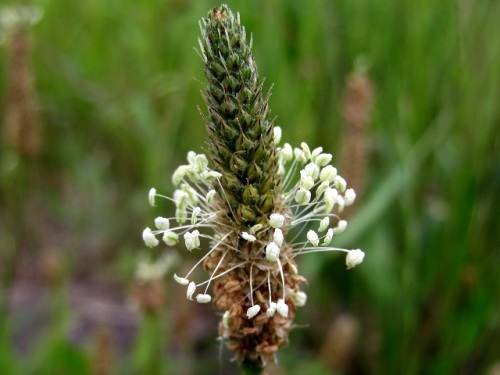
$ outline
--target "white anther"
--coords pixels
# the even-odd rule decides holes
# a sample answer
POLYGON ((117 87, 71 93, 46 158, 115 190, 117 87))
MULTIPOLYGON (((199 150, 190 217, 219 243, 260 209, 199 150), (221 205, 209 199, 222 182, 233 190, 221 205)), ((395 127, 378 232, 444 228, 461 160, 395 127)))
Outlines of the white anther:
POLYGON ((306 163, 308 159, 306 155, 303 150, 299 149, 300 148, 295 148, 293 151, 295 159, 301 164, 305 164, 306 163))
POLYGON ((143 230, 142 236, 143 240, 145 243, 145 245, 151 248, 157 246, 159 243, 155 236, 152 232, 150 228, 148 227, 143 230))
POLYGON ((330 223, 330 220, 328 216, 325 216, 320 222, 320 224, 318 230, 320 232, 322 232, 327 229, 330 223))
POLYGON ((208 161, 205 155, 203 154, 199 154, 194 157, 192 166, 195 172, 200 174, 207 169, 208 165, 208 161))
POLYGON ((166 218, 162 217, 158 217, 154 220, 156 228, 160 230, 168 230, 170 226, 169 220, 166 218))
POLYGON ((325 211, 326 213, 330 212, 337 201, 338 194, 337 190, 336 190, 332 188, 327 188, 324 193, 323 197, 325 204, 325 211))
POLYGON ((177 244, 179 240, 179 235, 176 233, 172 231, 166 230, 168 231, 164 232, 162 240, 169 246, 173 246, 177 244))
POLYGON ((339 234, 343 232, 346 228, 348 223, 344 220, 340 220, 337 225, 334 231, 335 234, 339 234))
POLYGON ((314 149, 311 153, 311 160, 315 160, 323 151, 323 149, 322 147, 318 147, 314 149))
POLYGON ((184 208, 177 208, 175 214, 176 221, 180 224, 182 224, 186 221, 188 217, 187 210, 184 208))
POLYGON ((277 126, 274 126, 273 133, 274 131, 274 144, 276 145, 280 143, 282 135, 282 131, 281 127, 277 126))
POLYGON ((315 231, 311 230, 310 229, 307 233, 307 238, 310 243, 314 246, 318 246, 319 244, 319 239, 318 235, 315 231))
POLYGON ((196 289, 196 286, 194 282, 190 282, 187 288, 187 292, 186 295, 188 299, 192 300, 192 297, 196 289))
POLYGON ((345 190, 344 198, 345 202, 345 206, 350 206, 355 200, 356 196, 355 192, 352 188, 345 190))
POLYGON ((336 188, 339 192, 343 192, 346 190, 346 186, 347 184, 345 180, 345 179, 338 175, 337 175, 334 180, 334 184, 336 188))
POLYGON ((191 223, 194 227, 195 226, 198 220, 198 217, 201 212, 201 208, 199 207, 195 207, 193 210, 193 212, 191 218, 191 223))
POLYGON ((269 262, 273 262, 277 261, 278 258, 280 253, 280 250, 277 244, 273 242, 270 242, 266 247, 266 258, 269 262))
POLYGON ((294 198, 296 202, 300 205, 303 205, 309 203, 311 198, 311 193, 310 191, 303 188, 301 188, 297 190, 297 191, 294 198))
POLYGON ((249 308, 248 307, 247 314, 247 318, 250 319, 257 315, 258 314, 260 310, 260 306, 259 305, 255 305, 249 308))
POLYGON ((299 307, 305 306, 305 305, 307 301, 307 296, 305 292, 301 291, 298 291, 292 294, 292 298, 294 301, 296 306, 299 307))
POLYGON ((269 317, 273 317, 274 316, 277 309, 277 303, 273 302, 270 302, 270 306, 269 307, 266 311, 266 315, 269 317))
POLYGON ((304 168, 304 170, 308 176, 312 177, 315 182, 318 178, 320 173, 320 169, 319 166, 314 163, 308 163, 304 168))
POLYGON ((278 167, 278 169, 277 174, 282 176, 286 174, 286 169, 284 165, 280 163, 278 167))
POLYGON ((281 163, 285 164, 286 163, 292 160, 294 155, 293 150, 290 144, 286 143, 285 144, 282 148, 279 149, 279 156, 281 163))
POLYGON ((287 317, 289 308, 288 307, 283 299, 279 299, 277 303, 276 309, 279 314, 283 317, 287 317))
POLYGON ((360 264, 363 260, 365 255, 363 251, 359 249, 354 249, 356 250, 350 250, 347 255, 346 258, 346 264, 348 269, 352 268, 360 264))
POLYGON ((155 188, 151 188, 148 195, 149 204, 152 206, 155 206, 155 202, 156 190, 155 188))
POLYGON ((320 197, 329 187, 329 183, 328 181, 324 181, 320 183, 320 184, 316 190, 315 195, 316 193, 316 197, 320 197))
POLYGON ((325 246, 329 245, 333 237, 334 233, 334 232, 333 228, 329 228, 326 234, 323 243, 321 244, 325 246))
POLYGON ((174 275, 174 280, 178 283, 182 285, 187 285, 189 284, 189 280, 187 278, 183 278, 178 276, 175 274, 174 275))
POLYGON ((242 238, 249 242, 254 242, 256 241, 256 237, 255 236, 250 234, 247 232, 242 232, 241 235, 242 238))
POLYGON ((269 225, 274 228, 278 228, 282 227, 285 221, 285 219, 284 215, 278 213, 274 213, 270 215, 269 221, 269 225))
POLYGON ((192 231, 194 232, 186 232, 184 235, 185 244, 186 248, 190 251, 200 246, 199 231, 197 230, 192 231))
POLYGON ((338 211, 341 212, 343 211, 345 206, 345 202, 344 198, 340 195, 338 195, 336 199, 336 203, 338 206, 338 211))
POLYGON ((192 167, 189 165, 180 165, 175 171, 172 177, 172 181, 175 186, 177 186, 181 183, 184 178, 188 173, 192 172, 192 167))
POLYGON ((274 230, 273 237, 273 242, 279 247, 281 247, 283 243, 284 239, 283 233, 281 229, 277 228, 274 230))
POLYGON ((328 165, 331 161, 332 159, 332 155, 328 153, 322 153, 316 157, 315 162, 319 167, 324 167, 328 165))
POLYGON ((305 170, 301 170, 300 172, 301 176, 299 184, 300 188, 302 188, 306 190, 310 190, 315 184, 314 179, 313 177, 309 176, 305 170))
POLYGON ((321 169, 321 171, 319 177, 321 181, 326 181, 333 182, 335 178, 337 175, 337 169, 330 165, 328 165, 321 169))
POLYGON ((211 205, 213 202, 216 192, 215 190, 210 190, 206 195, 206 201, 208 205, 211 205))
POLYGON ((183 190, 178 189, 174 191, 173 198, 176 207, 178 208, 185 209, 188 205, 189 200, 189 196, 187 192, 183 190))
POLYGON ((193 151, 189 151, 187 155, 187 160, 191 166, 193 166, 195 162, 195 158, 197 154, 193 151))
POLYGON ((198 196, 195 189, 190 186, 190 185, 186 183, 181 185, 181 189, 187 194, 188 202, 194 205, 198 203, 198 196))
POLYGON ((222 177, 222 174, 218 172, 211 170, 206 170, 201 173, 201 175, 202 179, 207 182, 209 182, 219 178, 222 177))
POLYGON ((312 155, 309 147, 306 142, 302 142, 301 145, 301 147, 304 153, 307 160, 310 160, 312 155))
POLYGON ((196 297, 196 301, 199 303, 209 303, 211 300, 212 299, 210 295, 208 294, 198 294, 196 297))

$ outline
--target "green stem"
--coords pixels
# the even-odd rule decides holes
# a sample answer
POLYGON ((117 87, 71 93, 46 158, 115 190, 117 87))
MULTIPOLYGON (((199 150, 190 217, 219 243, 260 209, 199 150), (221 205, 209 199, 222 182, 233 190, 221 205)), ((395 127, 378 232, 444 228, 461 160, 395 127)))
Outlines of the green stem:
POLYGON ((259 375, 263 374, 264 368, 260 366, 253 362, 246 361, 241 364, 241 369, 242 375, 259 375))

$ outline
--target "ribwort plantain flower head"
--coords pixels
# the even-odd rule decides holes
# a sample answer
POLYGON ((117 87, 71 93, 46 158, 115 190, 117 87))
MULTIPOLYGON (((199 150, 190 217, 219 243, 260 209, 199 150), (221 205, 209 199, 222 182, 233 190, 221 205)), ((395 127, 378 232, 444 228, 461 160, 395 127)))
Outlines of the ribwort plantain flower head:
POLYGON ((158 246, 160 237, 167 246, 181 245, 189 251, 201 253, 200 260, 184 275, 173 275, 176 282, 187 287, 186 296, 200 303, 212 302, 223 313, 218 331, 243 367, 263 368, 276 358, 276 352, 287 343, 296 309, 306 303, 307 295, 298 288, 307 280, 298 274, 297 256, 314 252, 337 251, 346 253, 346 265, 351 268, 362 262, 364 253, 359 249, 352 251, 329 246, 334 236, 344 230, 347 224, 336 214, 354 201, 355 195, 331 164, 332 156, 319 148, 311 149, 305 142, 295 149, 287 143, 281 146, 282 130, 269 115, 268 102, 269 94, 263 93, 263 80, 259 77, 246 34, 239 17, 225 5, 210 11, 201 22, 200 54, 204 62, 207 81, 203 96, 208 110, 204 116, 208 137, 207 155, 188 152, 186 164, 179 166, 171 178, 176 188, 172 197, 159 195, 151 188, 148 201, 153 206, 156 198, 168 199, 175 207, 175 216, 171 218, 158 217, 155 221, 156 230, 144 229, 143 238, 148 247, 158 246), (203 265, 209 276, 205 281, 193 281, 194 270, 203 265), (305 240, 295 240, 305 233, 305 240))

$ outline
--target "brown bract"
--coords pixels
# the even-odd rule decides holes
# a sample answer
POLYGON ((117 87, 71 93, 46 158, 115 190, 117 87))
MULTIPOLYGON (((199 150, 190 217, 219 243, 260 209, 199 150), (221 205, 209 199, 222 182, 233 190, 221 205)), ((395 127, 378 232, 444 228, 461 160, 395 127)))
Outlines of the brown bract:
MULTIPOLYGON (((214 249, 204 264, 207 270, 211 273, 218 267, 217 272, 219 274, 236 266, 242 265, 222 276, 214 285, 214 305, 223 312, 229 311, 226 327, 222 321, 219 325, 219 333, 240 362, 251 362, 260 367, 264 367, 275 359, 277 351, 288 342, 289 333, 293 328, 293 323, 296 307, 291 294, 299 290, 299 285, 307 280, 303 277, 295 274, 296 265, 291 253, 292 248, 284 244, 280 253, 287 297, 285 301, 289 308, 288 317, 283 317, 277 313, 272 317, 268 317, 266 313, 270 300, 275 302, 282 297, 283 289, 281 276, 278 264, 269 262, 265 257, 264 246, 271 240, 269 231, 261 234, 256 242, 248 242, 242 239, 235 233, 214 249), (253 303, 261 307, 260 312, 250 320, 247 316, 247 311, 252 305, 250 295, 253 291, 253 303)), ((227 225, 221 224, 220 229, 224 230, 227 225)))

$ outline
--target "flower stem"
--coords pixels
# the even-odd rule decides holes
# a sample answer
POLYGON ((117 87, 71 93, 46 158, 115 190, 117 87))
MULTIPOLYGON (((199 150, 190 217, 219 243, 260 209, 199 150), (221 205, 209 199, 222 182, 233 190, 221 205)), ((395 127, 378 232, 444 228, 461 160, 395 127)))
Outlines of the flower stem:
POLYGON ((241 364, 241 371, 242 375, 259 375, 263 374, 263 372, 264 368, 254 362, 247 361, 243 361, 241 364))

